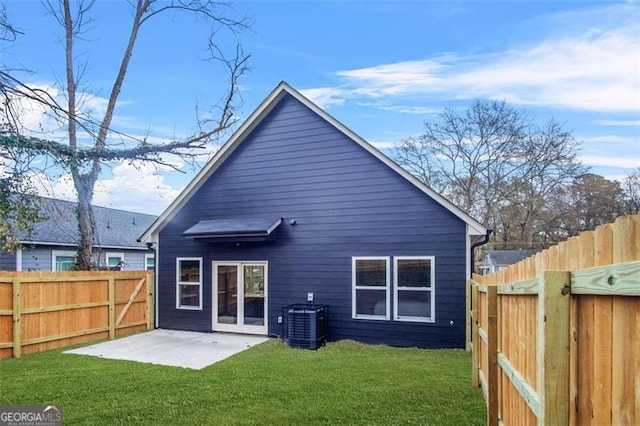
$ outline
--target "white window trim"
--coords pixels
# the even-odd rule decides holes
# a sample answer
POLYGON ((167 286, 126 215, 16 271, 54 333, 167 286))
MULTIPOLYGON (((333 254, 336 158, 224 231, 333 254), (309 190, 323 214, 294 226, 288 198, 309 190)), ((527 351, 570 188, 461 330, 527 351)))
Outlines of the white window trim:
POLYGON ((394 293, 394 321, 413 322, 435 323, 435 256, 396 256, 394 259, 394 277, 393 281, 394 293), (400 288, 398 285, 398 260, 429 260, 431 263, 430 273, 431 271, 431 287, 429 288, 424 287, 420 288, 412 287, 404 287, 400 288), (399 316, 398 301, 398 292, 403 290, 412 291, 423 291, 431 293, 430 304, 430 314, 428 318, 422 317, 414 317, 410 316, 402 317, 399 316))
POLYGON ((51 265, 51 271, 56 271, 56 257, 60 256, 64 256, 66 257, 70 256, 74 257, 77 255, 77 251, 59 250, 52 250, 51 265))
POLYGON ((105 265, 106 267, 110 267, 109 262, 109 258, 119 258, 123 264, 122 268, 120 269, 124 270, 125 268, 125 256, 123 252, 106 252, 104 262, 105 260, 105 265))
POLYGON ((16 254, 15 258, 16 264, 16 269, 15 269, 17 272, 21 272, 23 267, 23 257, 22 248, 18 247, 16 250, 16 254))
POLYGON ((352 257, 352 318, 355 319, 378 320, 383 320, 387 321, 391 319, 390 310, 390 286, 391 282, 390 277, 391 272, 390 269, 390 256, 358 256, 356 257, 352 257), (386 264, 386 284, 385 288, 386 312, 385 316, 379 315, 358 315, 356 312, 356 289, 365 290, 375 290, 382 291, 383 289, 379 286, 356 286, 356 262, 359 260, 384 260, 386 264))
POLYGON ((203 262, 203 257, 176 257, 176 309, 187 310, 202 310, 203 302, 203 270, 202 266, 203 262), (199 283, 185 282, 180 282, 180 261, 199 261, 199 283), (180 305, 180 284, 189 285, 198 285, 199 289, 199 306, 184 306, 180 305))
POLYGON ((146 253, 144 257, 144 270, 147 271, 148 271, 148 259, 152 258, 153 260, 154 258, 154 269, 150 271, 156 272, 155 271, 155 258, 154 254, 150 253, 146 253))

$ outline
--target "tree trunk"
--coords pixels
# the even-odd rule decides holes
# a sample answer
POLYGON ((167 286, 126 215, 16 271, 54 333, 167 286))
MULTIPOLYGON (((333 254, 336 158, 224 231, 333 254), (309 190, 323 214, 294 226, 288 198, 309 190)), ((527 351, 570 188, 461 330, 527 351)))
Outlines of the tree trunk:
POLYGON ((88 176, 74 175, 74 184, 78 194, 77 216, 79 233, 80 237, 76 262, 76 268, 80 270, 90 270, 92 266, 92 257, 94 241, 94 220, 92 207, 93 189, 93 184, 87 181, 88 176))
POLYGON ((80 236, 79 247, 76 262, 76 267, 80 270, 90 270, 92 266, 92 253, 94 232, 92 222, 93 224, 93 215, 91 205, 84 200, 79 200, 77 211, 77 216, 80 236))

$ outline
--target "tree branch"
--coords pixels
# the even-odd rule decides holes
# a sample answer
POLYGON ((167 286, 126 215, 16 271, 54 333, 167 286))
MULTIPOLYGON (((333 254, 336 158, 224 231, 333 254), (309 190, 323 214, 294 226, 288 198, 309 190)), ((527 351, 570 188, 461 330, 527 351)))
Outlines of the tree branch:
POLYGON ((65 164, 75 161, 79 164, 91 162, 109 162, 121 160, 141 160, 159 163, 158 159, 154 155, 166 153, 184 157, 200 155, 182 151, 186 150, 207 148, 206 142, 210 136, 206 133, 197 135, 184 141, 174 141, 163 144, 151 144, 143 141, 134 147, 117 149, 104 147, 79 148, 75 149, 64 143, 27 136, 10 134, 0 134, 0 156, 3 150, 12 149, 27 151, 37 155, 46 155, 65 164))
POLYGON ((0 40, 9 41, 15 41, 18 35, 23 35, 24 33, 16 29, 10 22, 6 10, 6 6, 3 2, 0 6, 0 40))

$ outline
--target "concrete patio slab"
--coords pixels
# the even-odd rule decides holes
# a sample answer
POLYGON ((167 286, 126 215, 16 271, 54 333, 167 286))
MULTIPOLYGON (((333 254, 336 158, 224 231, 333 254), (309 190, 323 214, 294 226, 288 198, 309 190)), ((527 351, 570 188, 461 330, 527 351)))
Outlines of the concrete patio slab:
POLYGON ((63 352, 70 354, 88 355, 110 359, 125 360, 195 369, 201 369, 268 340, 268 337, 227 333, 207 333, 158 329, 146 332, 63 352))

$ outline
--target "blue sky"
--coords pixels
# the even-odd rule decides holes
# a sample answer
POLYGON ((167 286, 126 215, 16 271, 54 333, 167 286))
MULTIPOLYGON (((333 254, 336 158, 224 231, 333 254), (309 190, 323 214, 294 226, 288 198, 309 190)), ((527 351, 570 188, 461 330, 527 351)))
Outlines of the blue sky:
MULTIPOLYGON (((253 22, 252 30, 237 36, 250 58, 251 72, 241 80, 242 105, 237 114, 244 119, 282 79, 288 82, 358 134, 383 150, 421 132, 425 120, 434 121, 445 106, 466 107, 474 98, 504 100, 529 112, 539 123, 555 117, 583 143, 579 158, 596 173, 620 179, 640 165, 640 8, 636 2, 546 1, 443 2, 427 1, 240 1, 233 2, 232 16, 249 16, 253 22)), ((143 28, 116 111, 114 126, 136 135, 148 134, 152 140, 186 136, 194 131, 195 104, 203 111, 220 97, 225 77, 210 63, 204 63, 208 24, 170 13, 143 28)), ((14 42, 0 45, 2 64, 27 68, 34 72, 21 77, 31 84, 45 87, 58 97, 54 83, 64 78, 61 30, 37 1, 9 0, 7 8, 12 23, 25 33, 14 42)), ((130 15, 126 2, 98 0, 92 24, 77 48, 79 58, 87 63, 83 89, 96 95, 86 99, 85 108, 101 112, 114 77, 119 53, 123 50, 130 15)), ((183 173, 163 169, 152 174, 151 167, 122 164, 105 170, 97 188, 96 204, 159 214, 197 172, 185 164, 183 173)), ((49 137, 62 137, 51 120, 32 110, 29 123, 32 129, 43 128, 49 137)), ((69 181, 58 175, 48 186, 57 197, 70 197, 69 181)), ((236 37, 221 31, 219 41, 224 48, 234 47, 236 37)))

